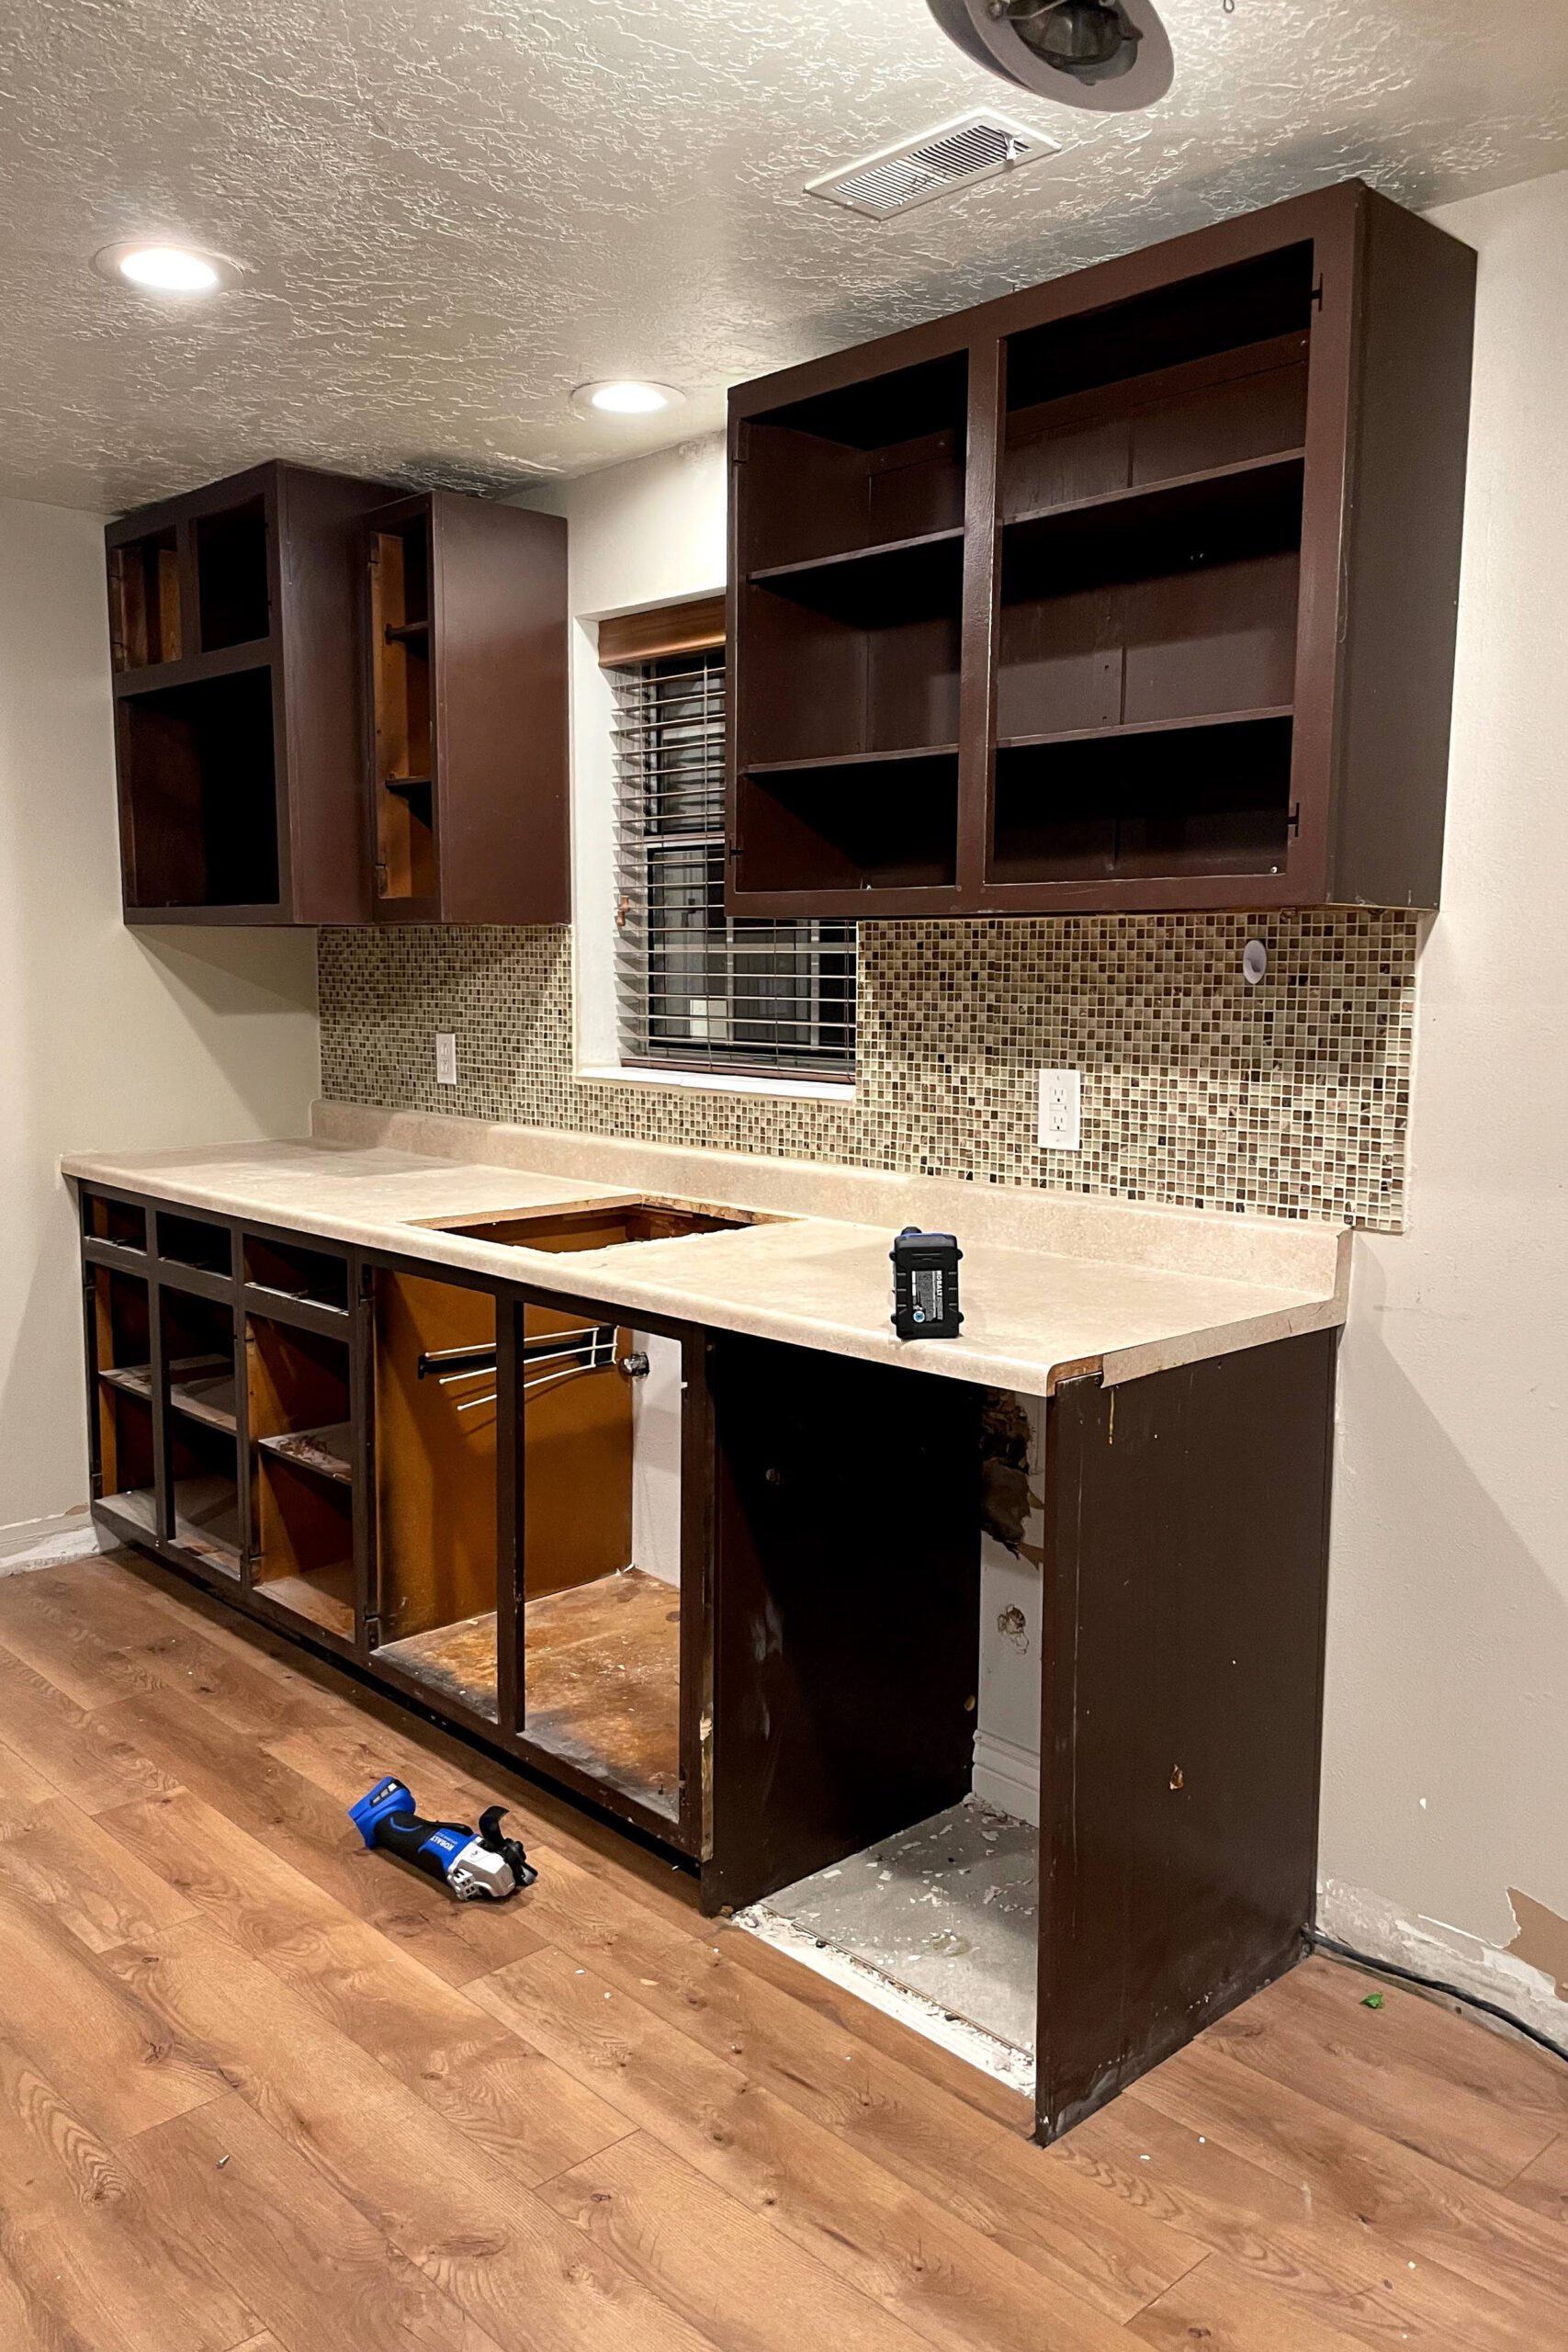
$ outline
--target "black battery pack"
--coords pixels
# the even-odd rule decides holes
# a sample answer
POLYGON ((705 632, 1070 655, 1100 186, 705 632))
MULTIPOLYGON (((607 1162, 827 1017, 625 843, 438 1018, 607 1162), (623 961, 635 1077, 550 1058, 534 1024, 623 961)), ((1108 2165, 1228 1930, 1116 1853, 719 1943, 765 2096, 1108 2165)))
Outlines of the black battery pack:
POLYGON ((894 1272, 892 1325, 900 1340, 957 1337, 964 1318, 960 1310, 958 1264, 963 1254, 953 1235, 926 1232, 912 1227, 900 1231, 890 1253, 894 1272))

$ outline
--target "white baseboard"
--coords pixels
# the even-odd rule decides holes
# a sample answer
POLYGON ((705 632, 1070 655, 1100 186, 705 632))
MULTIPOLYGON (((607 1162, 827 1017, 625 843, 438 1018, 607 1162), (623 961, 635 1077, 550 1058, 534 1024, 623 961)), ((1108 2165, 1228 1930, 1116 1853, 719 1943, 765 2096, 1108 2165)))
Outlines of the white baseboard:
POLYGON ((0 1577, 36 1570, 97 1554, 102 1546, 89 1512, 84 1509, 0 1530, 0 1577))
POLYGON ((1040 1818, 1040 1773, 1038 1754, 981 1728, 976 1735, 974 1747, 973 1791, 978 1799, 1012 1817, 1038 1826, 1040 1818))

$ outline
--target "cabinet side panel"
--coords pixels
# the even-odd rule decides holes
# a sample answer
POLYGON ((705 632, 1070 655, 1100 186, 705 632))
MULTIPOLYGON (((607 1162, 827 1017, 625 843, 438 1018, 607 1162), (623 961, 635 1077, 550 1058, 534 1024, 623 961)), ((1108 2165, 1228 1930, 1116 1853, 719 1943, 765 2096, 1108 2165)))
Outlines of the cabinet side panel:
POLYGON ((702 1874, 705 1908, 742 1905, 956 1802, 970 1787, 978 1666, 979 1391, 965 1384, 728 1334, 713 1340, 710 1364, 716 1455, 716 1523, 713 1853, 702 1874))
POLYGON ((1470 403, 1476 256, 1472 249, 1385 199, 1369 197, 1348 530, 1342 733, 1330 856, 1330 897, 1334 901, 1436 908, 1439 898, 1470 403))
POLYGON ((1323 1332, 1105 1388, 1091 1380, 1065 1385, 1048 1408, 1046 1655, 1043 1678, 1038 2132, 1052 2140, 1296 1960, 1314 1905, 1335 1335, 1323 1332))
POLYGON ((446 922, 529 924, 570 921, 567 718, 567 526, 562 519, 441 492, 432 500, 436 572, 436 707, 441 913, 446 922))
POLYGON ((279 466, 276 510, 279 519, 278 572, 283 615, 285 726, 280 734, 279 781, 286 780, 292 853, 292 921, 303 923, 367 922, 370 914, 365 686, 360 616, 362 594, 359 516, 386 502, 386 488, 345 478, 279 466))

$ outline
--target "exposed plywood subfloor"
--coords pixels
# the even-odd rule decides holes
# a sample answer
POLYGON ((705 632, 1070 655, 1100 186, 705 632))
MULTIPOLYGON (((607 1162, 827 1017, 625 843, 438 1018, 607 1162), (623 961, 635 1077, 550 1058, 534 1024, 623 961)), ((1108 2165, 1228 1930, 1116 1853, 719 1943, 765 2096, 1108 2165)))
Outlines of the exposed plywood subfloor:
POLYGON ((636 1567, 528 1602, 525 1611, 525 1724, 528 1736, 554 1752, 675 1819, 679 1800, 680 1614, 678 1589, 636 1567))
MULTIPOLYGON (((525 1613, 525 1720, 528 1736, 556 1754, 675 1818, 679 1788, 679 1597, 678 1590, 636 1567, 527 1602, 525 1613)), ((497 1710, 497 1625, 493 1611, 384 1646, 376 1656, 494 1721, 497 1710)))
POLYGON ((378 1664, 394 1665, 427 1686, 432 1691, 462 1703, 491 1721, 498 1719, 498 1654, 496 1612, 491 1611, 379 1647, 375 1654, 378 1664))
POLYGON ((321 1568, 269 1577, 257 1574, 254 1589, 270 1601, 289 1610, 344 1639, 352 1638, 355 1628, 355 1570, 351 1560, 321 1568))
POLYGON ((940 2030, 942 2022, 965 2021, 1027 2062, 1035 2049, 1039 1831, 972 1798, 913 1827, 774 1893, 741 1917, 742 1925, 852 1984, 863 1970, 894 1995, 917 1996, 906 2007, 890 1998, 887 2007, 919 2030, 940 2030))
POLYGON ((546 2343, 582 2352, 1560 2352, 1568 2291, 1568 2068, 1390 1985, 1372 2012, 1365 1975, 1312 1960, 1222 2021, 1047 2152, 1029 2145, 1024 2100, 752 1939, 698 1914, 689 1880, 544 1792, 166 1577, 96 1557, 0 1580, 0 1955, 6 1986, 0 2147, 9 2220, 0 2257, 0 2343, 19 2352, 536 2352, 546 2343), (344 1808, 386 1772, 406 1779, 428 1815, 471 1821, 490 1804, 507 1804, 541 1877, 512 1903, 455 1905, 438 1884, 359 1841, 344 1808))

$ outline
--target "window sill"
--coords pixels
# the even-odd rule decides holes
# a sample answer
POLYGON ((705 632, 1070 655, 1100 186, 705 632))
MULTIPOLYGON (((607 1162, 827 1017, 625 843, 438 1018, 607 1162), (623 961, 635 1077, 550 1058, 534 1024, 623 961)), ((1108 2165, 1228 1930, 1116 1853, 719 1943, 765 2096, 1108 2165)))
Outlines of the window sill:
POLYGON ((654 1086, 661 1089, 822 1102, 843 1104, 852 1103, 857 1094, 854 1080, 825 1081, 798 1079, 769 1079, 751 1074, 714 1073, 615 1065, 580 1068, 575 1073, 576 1080, 654 1086))

